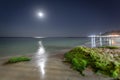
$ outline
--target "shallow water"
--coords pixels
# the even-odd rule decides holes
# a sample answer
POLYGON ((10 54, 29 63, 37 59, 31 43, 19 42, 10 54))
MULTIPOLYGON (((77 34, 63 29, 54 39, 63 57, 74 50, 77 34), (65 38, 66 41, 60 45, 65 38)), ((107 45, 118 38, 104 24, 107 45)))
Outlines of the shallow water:
POLYGON ((0 57, 3 57, 17 55, 27 55, 36 53, 36 50, 37 52, 40 46, 39 45, 39 41, 41 41, 41 42, 46 50, 46 51, 50 53, 52 52, 59 51, 63 49, 73 48, 73 47, 77 46, 82 45, 90 40, 88 39, 90 38, 38 38, 40 39, 36 38, 0 38, 0 57))
POLYGON ((0 57, 14 56, 19 55, 34 55, 38 50, 40 46, 39 44, 40 40, 45 49, 48 54, 53 54, 54 52, 58 52, 65 49, 69 49, 73 48, 77 46, 84 46, 82 45, 90 47, 95 46, 99 46, 101 45, 100 43, 102 43, 103 46, 104 45, 115 45, 120 46, 120 38, 113 38, 111 41, 111 38, 107 39, 108 38, 102 38, 102 42, 99 41, 99 38, 96 38, 96 44, 93 44, 92 40, 93 42, 92 38, 85 37, 77 38, 67 38, 57 37, 59 38, 55 37, 57 38, 0 38, 0 57))

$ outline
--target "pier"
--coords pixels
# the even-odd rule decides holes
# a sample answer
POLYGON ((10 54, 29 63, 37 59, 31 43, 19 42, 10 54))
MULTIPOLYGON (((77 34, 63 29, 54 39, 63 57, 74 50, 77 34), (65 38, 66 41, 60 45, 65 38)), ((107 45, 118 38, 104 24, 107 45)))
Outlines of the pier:
POLYGON ((99 35, 90 35, 92 36, 87 36, 91 38, 91 47, 95 47, 107 45, 110 46, 120 46, 120 35, 105 35, 107 36, 99 35))

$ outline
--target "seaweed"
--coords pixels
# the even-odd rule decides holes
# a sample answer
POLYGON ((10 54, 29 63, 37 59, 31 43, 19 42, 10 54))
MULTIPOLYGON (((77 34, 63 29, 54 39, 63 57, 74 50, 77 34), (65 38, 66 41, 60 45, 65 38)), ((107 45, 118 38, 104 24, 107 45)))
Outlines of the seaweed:
POLYGON ((65 57, 66 61, 67 61, 72 65, 73 69, 77 70, 78 71, 83 75, 84 75, 83 72, 89 65, 95 73, 99 72, 100 73, 107 75, 111 77, 116 78, 119 76, 120 70, 120 65, 118 61, 116 61, 110 60, 110 55, 106 55, 107 53, 102 52, 102 55, 98 48, 94 48, 82 47, 77 47, 73 49, 66 53, 65 52, 65 57))

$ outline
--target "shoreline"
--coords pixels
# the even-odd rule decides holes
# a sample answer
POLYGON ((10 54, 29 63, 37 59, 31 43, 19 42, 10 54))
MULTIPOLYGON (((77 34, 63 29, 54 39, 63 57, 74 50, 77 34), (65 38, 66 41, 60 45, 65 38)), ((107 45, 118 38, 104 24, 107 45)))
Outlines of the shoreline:
MULTIPOLYGON (((14 55, 4 56, 0 57, 0 59, 10 58, 11 57, 22 56, 26 56, 31 57, 35 55, 37 53, 35 52, 36 53, 26 54, 22 54, 14 55)), ((48 54, 52 55, 57 53, 57 54, 61 53, 59 54, 64 53, 72 49, 73 48, 65 48, 67 49, 63 49, 58 51, 54 51, 49 53, 47 51, 48 54)))
MULTIPOLYGON (((1 80, 9 80, 11 78, 13 80, 88 80, 89 77, 89 80, 108 80, 112 79, 112 78, 105 76, 101 74, 97 75, 99 74, 95 74, 91 71, 92 70, 87 68, 84 72, 86 74, 85 76, 81 76, 78 72, 72 69, 69 64, 63 62, 65 52, 69 51, 70 50, 72 49, 66 49, 59 51, 52 54, 47 56, 43 54, 44 55, 38 55, 36 58, 35 55, 26 55, 29 56, 33 59, 30 61, 26 62, 22 62, 13 64, 5 65, 0 64, 0 76, 1 80)), ((5 58, 1 61, 3 62, 9 58, 5 58)))

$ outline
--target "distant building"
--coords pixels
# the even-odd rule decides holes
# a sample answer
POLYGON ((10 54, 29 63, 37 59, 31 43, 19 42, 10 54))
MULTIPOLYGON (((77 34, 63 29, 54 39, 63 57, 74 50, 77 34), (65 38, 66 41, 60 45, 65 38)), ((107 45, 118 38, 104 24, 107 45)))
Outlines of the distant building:
POLYGON ((110 35, 112 37, 116 37, 120 36, 120 30, 113 30, 115 31, 111 31, 103 33, 102 35, 110 35))

